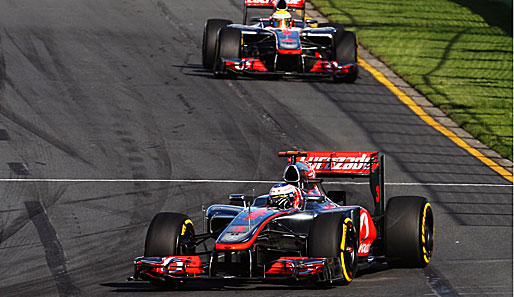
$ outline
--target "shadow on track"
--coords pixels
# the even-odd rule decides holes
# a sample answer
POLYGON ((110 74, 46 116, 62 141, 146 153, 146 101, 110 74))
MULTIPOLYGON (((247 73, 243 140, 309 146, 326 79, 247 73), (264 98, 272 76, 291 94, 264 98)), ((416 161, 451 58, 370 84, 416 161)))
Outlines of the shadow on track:
POLYGON ((178 292, 182 291, 186 292, 217 291, 263 291, 270 290, 277 291, 314 290, 328 290, 334 287, 330 286, 323 287, 312 284, 299 284, 287 285, 287 283, 276 284, 270 283, 242 281, 206 280, 189 280, 181 288, 162 288, 156 287, 147 282, 131 282, 109 283, 102 283, 101 286, 112 288, 111 292, 123 293, 146 292, 178 292))

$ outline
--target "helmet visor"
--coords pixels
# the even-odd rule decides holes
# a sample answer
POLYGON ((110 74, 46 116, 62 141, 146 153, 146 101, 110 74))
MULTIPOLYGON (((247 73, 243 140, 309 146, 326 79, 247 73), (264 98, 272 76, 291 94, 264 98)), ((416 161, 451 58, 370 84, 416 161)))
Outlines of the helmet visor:
POLYGON ((291 23, 291 20, 289 19, 274 19, 273 22, 273 26, 277 28, 282 27, 289 27, 291 23))
POLYGON ((290 198, 294 197, 292 193, 285 193, 287 194, 282 194, 270 195, 270 198, 272 202, 273 202, 285 197, 290 198))

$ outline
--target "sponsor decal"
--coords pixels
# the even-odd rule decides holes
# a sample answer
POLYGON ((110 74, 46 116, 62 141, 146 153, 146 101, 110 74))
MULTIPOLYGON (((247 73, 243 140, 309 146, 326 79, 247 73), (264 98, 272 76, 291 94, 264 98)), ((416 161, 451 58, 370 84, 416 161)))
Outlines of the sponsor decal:
POLYGON ((316 173, 316 177, 319 174, 329 173, 342 174, 352 174, 365 175, 369 176, 379 165, 377 158, 378 153, 373 151, 290 151, 288 152, 279 152, 279 156, 296 156, 296 158, 290 158, 289 163, 293 160, 297 162, 302 162, 308 164, 312 164, 311 169, 312 167, 316 173))
POLYGON ((288 5, 289 6, 300 7, 304 7, 305 0, 286 0, 286 1, 288 5))
MULTIPOLYGON (((287 29, 282 31, 278 30, 273 31, 275 32, 277 36, 277 40, 278 44, 277 45, 279 50, 301 50, 301 46, 300 39, 299 30, 289 30, 287 29)), ((301 53, 301 51, 298 52, 301 53)))
POLYGON ((258 4, 265 5, 263 4, 267 5, 275 3, 274 2, 274 0, 246 0, 246 5, 250 5, 254 4, 253 5, 258 4))
POLYGON ((245 226, 235 226, 230 230, 232 231, 239 232, 246 231, 247 229, 247 227, 245 226))
POLYGON ((369 252, 369 251, 371 244, 362 244, 359 246, 358 253, 359 255, 364 254, 368 254, 369 252))
MULTIPOLYGON (((253 236, 248 240, 244 242, 234 243, 221 243, 219 238, 216 243, 215 248, 219 250, 241 250, 250 248, 259 234, 262 229, 266 224, 274 218, 280 215, 295 212, 298 210, 289 210, 281 212, 276 212, 272 210, 268 210, 273 213, 273 214, 266 218, 261 222, 259 223, 257 228, 255 232, 253 232, 253 236)), ((267 210, 260 210, 259 216, 265 216, 267 210)), ((248 215, 246 219, 248 221, 248 215)))
POLYGON ((364 153, 359 157, 348 156, 334 157, 310 157, 308 158, 304 157, 300 157, 299 160, 300 161, 312 164, 312 167, 316 170, 324 169, 327 170, 359 170, 363 169, 365 170, 369 170, 370 166, 369 162, 371 157, 364 153))
MULTIPOLYGON (((249 6, 261 6, 265 5, 267 6, 271 5, 276 6, 277 0, 245 0, 246 5, 249 6)), ((286 0, 287 5, 291 7, 304 7, 305 5, 305 0, 286 0)))
POLYGON ((229 59, 225 60, 225 64, 227 68, 239 71, 244 71, 248 70, 253 71, 268 71, 266 67, 264 65, 259 59, 248 58, 244 58, 240 60, 233 60, 229 59))
POLYGON ((358 256, 363 256, 368 254, 372 243, 376 238, 376 230, 370 215, 365 209, 361 208, 360 215, 360 229, 359 233, 360 243, 358 251, 358 256))
POLYGON ((243 221, 254 220, 259 217, 264 216, 265 216, 268 211, 267 209, 260 209, 253 212, 252 211, 249 217, 248 215, 244 218, 242 218, 243 221))

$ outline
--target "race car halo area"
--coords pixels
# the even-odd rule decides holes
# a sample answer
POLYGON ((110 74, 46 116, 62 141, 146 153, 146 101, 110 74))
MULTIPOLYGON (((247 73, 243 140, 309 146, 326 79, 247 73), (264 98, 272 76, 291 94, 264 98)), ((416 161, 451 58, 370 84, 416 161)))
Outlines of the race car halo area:
MULTIPOLYGON (((0 2, 0 216, 1 296, 168 296, 172 294, 198 296, 246 294, 264 296, 288 295, 417 296, 512 296, 512 183, 422 120, 362 67, 354 84, 304 78, 263 79, 241 77, 219 80, 202 63, 203 29, 208 19, 219 18, 243 22, 243 2, 238 0, 188 1, 164 0, 139 1, 22 0, 0 2), (349 285, 218 279, 190 279, 178 288, 163 289, 145 281, 127 281, 127 277, 134 276, 134 259, 144 255, 148 227, 157 213, 186 213, 199 235, 204 229, 202 207, 230 204, 229 193, 251 197, 270 192, 272 185, 282 182, 286 159, 276 154, 282 151, 378 152, 384 156, 384 202, 395 196, 425 197, 434 214, 433 252, 429 264, 410 268, 390 268, 387 262, 374 261, 370 267, 358 270, 349 285)), ((370 211, 374 208, 369 179, 340 180, 321 176, 326 191, 345 191, 345 205, 359 205, 370 211)))

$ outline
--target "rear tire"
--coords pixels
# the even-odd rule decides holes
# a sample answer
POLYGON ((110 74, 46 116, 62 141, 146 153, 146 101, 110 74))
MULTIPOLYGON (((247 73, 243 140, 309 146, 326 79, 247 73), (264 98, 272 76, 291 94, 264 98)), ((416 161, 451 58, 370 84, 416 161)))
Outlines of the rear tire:
MULTIPOLYGON (((185 215, 179 213, 163 212, 156 215, 149 225, 145 242, 145 248, 144 257, 161 257, 177 255, 195 255, 195 235, 192 221, 185 215)), ((175 280, 165 280, 151 279, 150 282, 157 287, 170 287, 175 288, 183 284, 183 281, 175 280)))
POLYGON ((206 23, 204 29, 203 35, 202 54, 202 63, 204 68, 212 70, 214 66, 215 62, 216 48, 216 43, 218 31, 222 28, 232 24, 232 21, 223 19, 209 19, 206 23))
POLYGON ((241 41, 242 35, 240 30, 236 28, 227 27, 225 28, 221 28, 218 34, 218 38, 216 44, 216 56, 215 75, 216 78, 224 78, 232 76, 224 72, 223 65, 221 66, 222 58, 229 59, 239 59, 241 56, 241 41))
MULTIPOLYGON (((334 40, 334 58, 338 63, 343 64, 353 63, 357 64, 358 50, 358 44, 356 36, 354 32, 347 31, 343 30, 339 30, 335 33, 334 40)), ((358 67, 355 72, 346 76, 342 77, 334 77, 335 82, 346 82, 353 83, 357 79, 358 73, 358 67)))
POLYGON ((351 282, 355 276, 358 266, 358 234, 350 218, 345 218, 344 213, 328 213, 317 216, 312 224, 309 232, 308 245, 308 257, 337 258, 341 258, 343 280, 335 282, 338 284, 347 284, 351 282))
POLYGON ((413 267, 422 268, 428 265, 433 253, 434 237, 434 221, 432 209, 426 198, 415 196, 400 196, 391 198, 387 202, 385 218, 385 247, 388 264, 393 267, 413 267))

